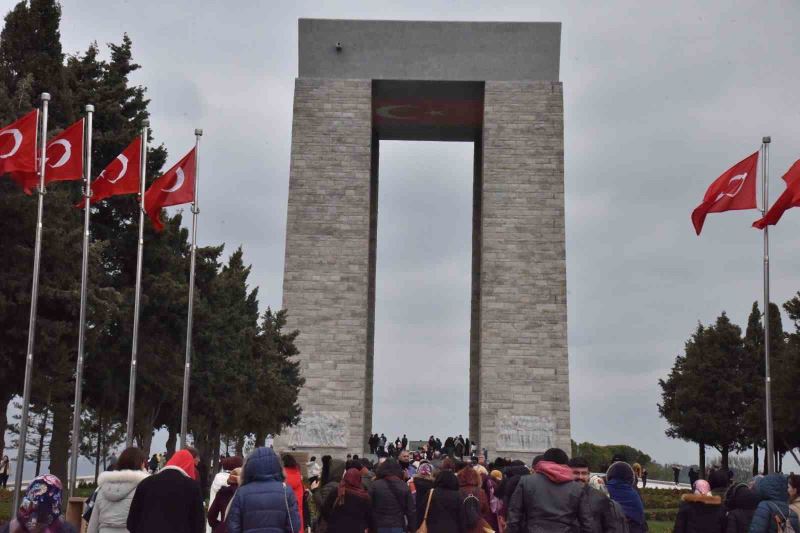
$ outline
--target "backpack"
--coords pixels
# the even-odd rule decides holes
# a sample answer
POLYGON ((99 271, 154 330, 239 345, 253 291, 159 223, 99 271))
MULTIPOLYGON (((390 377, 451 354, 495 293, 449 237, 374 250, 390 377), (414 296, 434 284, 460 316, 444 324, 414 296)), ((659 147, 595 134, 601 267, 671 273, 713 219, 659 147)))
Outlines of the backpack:
POLYGON ((468 529, 471 529, 477 526, 482 517, 480 507, 480 501, 474 494, 470 493, 464 498, 463 503, 465 518, 465 524, 468 529))
POLYGON ((776 524, 776 529, 778 533, 796 533, 796 531, 792 524, 790 519, 793 513, 789 508, 789 517, 785 516, 776 505, 774 507, 777 514, 773 514, 776 524))
MULTIPOLYGON (((630 530, 629 521, 621 507, 616 501, 609 499, 609 505, 610 511, 608 514, 609 521, 617 527, 611 529, 623 533, 629 533, 630 530)), ((607 524, 605 525, 609 526, 612 524, 607 524)))

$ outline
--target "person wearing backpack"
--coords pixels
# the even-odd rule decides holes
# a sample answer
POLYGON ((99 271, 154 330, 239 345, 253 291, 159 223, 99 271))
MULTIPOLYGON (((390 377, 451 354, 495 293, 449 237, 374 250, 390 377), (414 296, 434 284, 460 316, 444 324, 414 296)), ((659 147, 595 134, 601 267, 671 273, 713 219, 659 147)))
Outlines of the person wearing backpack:
POLYGON ((465 528, 464 533, 483 533, 484 527, 488 525, 483 517, 490 512, 488 501, 486 494, 481 487, 482 482, 480 476, 476 470, 466 465, 464 465, 456 474, 459 484, 459 490, 464 509, 465 528))
POLYGON ((369 490, 372 514, 371 518, 372 528, 376 533, 402 533, 414 530, 417 524, 416 519, 416 507, 414 498, 407 484, 403 479, 403 472, 399 463, 393 459, 387 459, 378 467, 376 479, 372 484, 369 490))
POLYGON ((551 447, 534 467, 534 474, 522 477, 512 495, 508 512, 508 533, 536 533, 544 531, 551 533, 592 533, 592 518, 588 500, 585 496, 584 487, 575 481, 571 469, 567 466, 568 456, 563 450, 551 447))
POLYGON ((732 487, 727 491, 725 499, 725 507, 727 510, 724 533, 748 533, 750 524, 756 508, 759 502, 757 496, 746 484, 741 483, 732 487))
POLYGON ((788 486, 787 478, 783 474, 775 473, 763 477, 757 480, 754 489, 757 496, 760 500, 750 525, 749 533, 800 533, 800 527, 797 514, 791 511, 787 502, 788 486))
POLYGON ((627 522, 623 513, 609 497, 598 476, 591 476, 588 461, 582 457, 573 457, 568 464, 572 471, 575 481, 585 486, 584 498, 586 498, 592 514, 592 533, 628 533, 627 522), (595 480, 594 484, 589 484, 593 477, 595 480))

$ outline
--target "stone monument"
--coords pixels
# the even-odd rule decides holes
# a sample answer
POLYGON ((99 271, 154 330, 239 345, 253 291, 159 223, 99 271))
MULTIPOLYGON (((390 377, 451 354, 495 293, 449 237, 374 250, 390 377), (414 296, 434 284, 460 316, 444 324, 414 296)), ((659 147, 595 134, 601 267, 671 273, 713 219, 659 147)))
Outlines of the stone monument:
POLYGON ((299 24, 299 74, 295 83, 283 303, 289 314, 289 327, 301 330, 297 342, 305 384, 299 400, 303 410, 302 421, 276 439, 276 447, 331 454, 364 453, 372 428, 375 286, 379 140, 473 141, 474 145, 472 293, 471 302, 469 436, 495 456, 529 457, 554 445, 570 450, 570 422, 567 337, 562 84, 559 80, 560 23, 433 22, 300 19, 299 24))

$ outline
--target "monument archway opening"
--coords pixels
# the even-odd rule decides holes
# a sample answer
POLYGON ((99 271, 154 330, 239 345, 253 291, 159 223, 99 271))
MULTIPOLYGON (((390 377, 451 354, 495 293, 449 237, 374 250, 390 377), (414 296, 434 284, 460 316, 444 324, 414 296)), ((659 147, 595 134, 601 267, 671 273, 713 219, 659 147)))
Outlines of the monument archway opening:
POLYGON ((284 430, 275 446, 323 454, 364 453, 372 428, 380 148, 382 140, 445 141, 473 142, 474 149, 470 299, 469 436, 492 457, 499 455, 528 459, 552 446, 570 450, 570 421, 566 313, 566 264, 564 230, 563 90, 559 80, 560 23, 429 22, 301 19, 299 23, 299 74, 295 84, 283 307, 288 310, 289 327, 300 330, 298 359, 305 383, 298 400, 303 410, 299 423, 284 430))

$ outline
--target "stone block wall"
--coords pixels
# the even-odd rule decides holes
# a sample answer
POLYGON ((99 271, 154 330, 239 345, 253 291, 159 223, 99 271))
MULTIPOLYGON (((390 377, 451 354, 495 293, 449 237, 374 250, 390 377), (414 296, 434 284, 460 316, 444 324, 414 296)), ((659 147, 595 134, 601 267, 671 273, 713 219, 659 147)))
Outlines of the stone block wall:
POLYGON ((299 427, 286 430, 276 441, 276 448, 307 449, 340 457, 349 452, 362 452, 365 433, 370 429, 372 393, 371 298, 370 292, 371 230, 374 220, 371 186, 372 147, 371 102, 371 80, 297 78, 295 87, 284 282, 283 306, 288 309, 288 329, 300 329, 297 345, 300 351, 301 372, 307 381, 298 398, 305 415, 299 427))
POLYGON ((570 451, 570 419, 567 338, 563 133, 563 98, 561 82, 487 82, 485 86, 482 166, 480 302, 480 327, 479 444, 488 449, 491 456, 504 455, 529 458, 549 446, 558 446, 570 451))

